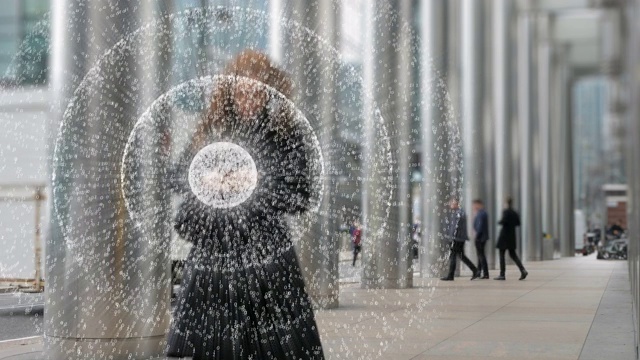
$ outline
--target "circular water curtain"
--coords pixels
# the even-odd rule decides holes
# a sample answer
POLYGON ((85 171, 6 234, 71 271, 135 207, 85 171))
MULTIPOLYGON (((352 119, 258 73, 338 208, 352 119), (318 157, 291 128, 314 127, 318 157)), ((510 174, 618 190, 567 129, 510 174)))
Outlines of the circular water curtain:
MULTIPOLYGON (((293 218, 297 230, 294 242, 305 236, 321 236, 319 228, 314 227, 322 216, 338 223, 363 215, 358 201, 363 183, 370 181, 389 181, 394 170, 384 111, 373 111, 377 151, 364 158, 361 152, 363 128, 361 100, 372 96, 369 89, 362 89, 361 71, 355 65, 343 63, 338 50, 303 25, 285 18, 281 19, 283 37, 310 44, 330 64, 340 65, 322 68, 316 62, 302 72, 307 75, 326 71, 340 96, 332 103, 335 119, 334 127, 324 126, 313 103, 295 103, 267 85, 250 79, 221 75, 224 64, 241 50, 264 48, 264 34, 260 32, 269 21, 269 14, 239 7, 224 8, 210 7, 204 9, 193 9, 168 16, 173 44, 177 49, 173 57, 179 65, 177 70, 162 73, 146 83, 132 80, 129 72, 154 74, 157 70, 149 59, 160 58, 157 44, 164 44, 167 29, 160 22, 148 24, 123 39, 103 55, 78 87, 65 112, 55 148, 53 181, 54 201, 59 224, 68 246, 80 267, 85 259, 100 256, 92 246, 91 239, 112 230, 108 226, 134 235, 123 236, 134 259, 155 258, 170 250, 163 232, 171 221, 174 188, 180 189, 182 196, 193 197, 198 211, 214 212, 250 221, 252 208, 274 204, 295 205, 297 199, 290 199, 286 189, 266 186, 275 177, 296 177, 293 164, 301 159, 285 159, 278 164, 270 163, 268 144, 295 127, 299 141, 286 146, 304 148, 310 168, 312 205, 293 218), (185 172, 176 173, 173 165, 180 162, 186 147, 206 113, 213 90, 222 82, 244 81, 263 89, 279 105, 268 110, 289 112, 294 124, 265 123, 253 128, 251 124, 212 133, 214 140, 195 150, 185 172), (322 199, 350 199, 333 212, 320 214, 322 199), (103 203, 108 194, 120 193, 125 207, 103 203), (88 169, 82 167, 82 160, 98 160, 99 165, 88 169), (362 178, 361 167, 364 162, 369 164, 369 178, 362 178), (207 49, 204 57, 191 48, 202 45, 207 49), (159 85, 170 77, 174 85, 167 89, 159 85), (88 214, 101 221, 86 222, 88 214), (231 170, 235 170, 231 178, 221 181, 231 170), (197 42, 190 29, 198 29, 197 42), (267 171, 272 166, 281 171, 267 171), (322 186, 328 183, 340 186, 322 186)), ((401 306, 410 295, 423 298, 416 307, 399 312, 391 318, 382 318, 377 310, 379 299, 361 298, 373 310, 356 315, 343 315, 339 312, 316 312, 323 342, 339 352, 337 358, 351 358, 354 354, 371 359, 383 353, 394 340, 404 337, 406 320, 413 326, 426 327, 415 315, 419 312, 432 312, 428 305, 433 288, 428 284, 410 294, 401 295, 396 305, 401 306), (324 326, 335 327, 337 323, 354 335, 349 339, 331 339, 324 326), (377 347, 369 345, 372 326, 376 328, 377 347)), ((382 184, 377 192, 368 196, 378 209, 375 214, 388 214, 394 184, 382 184)), ((305 64, 305 46, 284 55, 283 64, 305 64)), ((428 106, 449 106, 445 87, 433 85, 440 102, 428 106)), ((137 289, 128 289, 142 296, 155 286, 151 283, 141 283, 137 289)), ((147 323, 147 318, 135 317, 137 304, 127 304, 134 323, 147 323)), ((379 232, 371 232, 369 242, 389 240, 376 237, 379 232)), ((252 259, 245 259, 234 266, 250 266, 252 259)), ((375 222, 385 227, 387 218, 375 222)), ((449 147, 438 156, 447 156, 449 147)), ((455 120, 451 114, 448 122, 454 124, 455 120)), ((108 271, 93 267, 94 272, 108 271)))
MULTIPOLYGON (((124 198, 130 218, 145 231, 153 231, 145 224, 154 224, 159 216, 152 199, 168 195, 166 187, 158 186, 158 182, 145 180, 157 177, 162 164, 171 163, 167 144, 172 138, 158 129, 169 129, 167 114, 179 111, 184 98, 212 99, 213 93, 222 89, 246 86, 254 88, 268 98, 267 114, 258 117, 251 122, 240 122, 232 115, 221 119, 221 124, 205 127, 210 131, 203 142, 196 147, 189 143, 178 158, 161 176, 161 181, 187 201, 182 202, 195 217, 209 214, 202 219, 228 218, 232 221, 242 223, 249 229, 254 229, 265 220, 255 216, 274 215, 274 226, 277 226, 275 216, 282 210, 317 211, 322 192, 323 160, 318 141, 308 121, 289 99, 274 89, 258 81, 238 76, 220 75, 194 79, 173 87, 157 99, 137 121, 127 141, 122 160, 121 179, 124 198), (304 185, 307 193, 303 199, 295 189, 304 185), (300 179, 311 180, 310 184, 299 184, 300 179), (252 220, 259 220, 255 225, 252 220)), ((256 237, 254 243, 243 244, 247 249, 242 252, 248 256, 253 253, 252 249, 268 246, 266 237, 256 237)), ((202 135, 189 130, 188 124, 176 122, 175 131, 189 131, 192 139, 202 135)), ((281 246, 273 255, 278 256, 290 248, 281 246)), ((310 217, 306 217, 305 230, 311 226, 310 217)), ((208 120, 205 115, 197 125, 203 125, 208 120)), ((248 266, 244 261, 236 266, 248 266)), ((277 242, 269 245, 276 248, 277 242)), ((272 261, 270 257, 261 261, 272 261)), ((229 254, 217 254, 224 257, 229 254)))

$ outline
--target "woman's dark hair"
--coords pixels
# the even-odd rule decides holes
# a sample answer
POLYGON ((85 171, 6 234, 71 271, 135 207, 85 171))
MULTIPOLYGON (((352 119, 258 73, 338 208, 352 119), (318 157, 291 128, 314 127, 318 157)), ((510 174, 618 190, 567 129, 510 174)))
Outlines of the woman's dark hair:
POLYGON ((226 119, 226 113, 232 105, 233 98, 232 89, 235 83, 243 78, 251 80, 269 86, 273 88, 287 98, 292 95, 293 85, 287 73, 279 69, 269 58, 266 54, 250 49, 242 52, 232 59, 224 69, 222 73, 233 78, 221 80, 213 91, 207 111, 197 128, 191 143, 193 150, 200 148, 212 127, 220 126, 220 122, 226 119))
POLYGON ((293 89, 292 83, 288 75, 277 67, 269 58, 266 54, 253 50, 245 50, 236 56, 225 68, 223 72, 226 75, 233 75, 252 79, 272 87, 286 97, 290 97, 293 89))

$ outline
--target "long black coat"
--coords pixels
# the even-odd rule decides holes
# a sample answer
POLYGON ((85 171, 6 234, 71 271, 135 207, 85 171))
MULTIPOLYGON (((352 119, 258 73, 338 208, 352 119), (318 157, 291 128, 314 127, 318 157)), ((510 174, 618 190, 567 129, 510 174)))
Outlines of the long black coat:
POLYGON ((294 248, 291 232, 285 221, 285 215, 305 211, 311 202, 313 173, 308 142, 304 137, 305 130, 289 125, 284 128, 278 125, 291 120, 277 110, 273 98, 266 110, 253 121, 235 121, 236 113, 227 114, 233 125, 230 131, 222 131, 222 136, 212 141, 228 141, 242 146, 253 158, 259 173, 258 182, 253 194, 243 203, 231 209, 214 209, 200 202, 188 189, 186 183, 186 168, 193 154, 183 157, 188 160, 177 168, 184 169, 176 174, 175 189, 184 196, 173 224, 179 234, 194 245, 186 261, 182 287, 174 313, 174 317, 168 340, 168 354, 176 356, 191 356, 195 359, 322 359, 323 353, 311 303, 307 293, 294 248))
POLYGON ((502 217, 499 223, 502 227, 499 234, 497 243, 496 247, 499 249, 516 249, 516 229, 520 224, 520 218, 517 212, 510 208, 508 208, 503 211, 502 217))

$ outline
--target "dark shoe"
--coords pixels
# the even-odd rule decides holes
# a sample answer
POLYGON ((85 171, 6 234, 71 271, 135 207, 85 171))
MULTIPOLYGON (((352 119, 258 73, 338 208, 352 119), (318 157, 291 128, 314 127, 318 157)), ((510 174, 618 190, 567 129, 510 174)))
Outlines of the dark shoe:
POLYGON ((495 280, 506 280, 505 276, 501 276, 503 275, 499 276, 495 278, 493 279, 495 280))
POLYGON ((439 280, 444 281, 454 281, 454 278, 452 277, 443 277, 439 280))
POLYGON ((482 276, 481 279, 489 279, 490 278, 489 275, 484 275, 486 276, 482 276))
POLYGON ((520 276, 519 280, 523 280, 526 279, 527 275, 528 277, 528 273, 526 270, 521 273, 521 278, 520 276))
POLYGON ((480 276, 480 272, 475 272, 472 276, 470 280, 474 280, 480 278, 481 274, 480 276))

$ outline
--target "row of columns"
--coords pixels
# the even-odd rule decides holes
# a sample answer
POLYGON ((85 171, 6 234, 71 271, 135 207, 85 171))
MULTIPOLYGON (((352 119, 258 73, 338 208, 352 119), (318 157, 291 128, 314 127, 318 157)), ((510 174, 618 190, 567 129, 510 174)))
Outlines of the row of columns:
MULTIPOLYGON (((518 16, 518 89, 508 80, 512 63, 510 29, 516 12, 509 0, 490 2, 493 20, 491 116, 487 116, 483 73, 486 69, 485 38, 483 34, 486 6, 475 0, 462 0, 457 6, 446 0, 421 1, 420 55, 421 64, 418 82, 421 86, 422 206, 423 237, 420 248, 420 273, 423 278, 441 275, 443 220, 450 196, 463 195, 468 209, 472 198, 483 198, 497 219, 504 195, 514 192, 513 182, 519 177, 525 259, 542 260, 542 215, 554 207, 558 216, 563 255, 572 256, 571 230, 572 216, 570 129, 567 113, 568 66, 562 55, 549 45, 542 48, 543 64, 553 65, 554 81, 542 76, 538 93, 543 93, 547 79, 556 93, 557 104, 545 97, 540 107, 547 120, 542 124, 536 114, 534 71, 537 65, 541 74, 551 71, 535 61, 535 18, 529 11, 518 16), (457 73, 456 61, 447 57, 452 51, 448 29, 454 17, 461 26, 460 71, 460 94, 455 93, 457 86, 449 87, 449 75, 457 73), (454 109, 461 108, 464 168, 463 175, 450 170, 457 155, 449 150, 458 140, 450 107, 452 100, 454 109), (541 157, 547 161, 541 170, 540 147, 565 146, 561 159, 552 166, 548 152, 541 157), (513 123, 509 93, 518 92, 517 123, 513 123), (518 176, 511 153, 515 145, 520 151, 518 176), (560 194, 562 199, 551 207, 549 194, 560 194), (563 181, 550 183, 553 168, 563 181), (546 137, 552 126, 558 126, 557 137, 546 137), (512 137, 514 125, 520 129, 519 140, 512 137), (545 185, 542 201, 538 202, 541 183, 545 185), (452 98, 442 90, 453 88, 452 98), (465 182, 459 184, 455 181, 460 174, 465 182), (543 143, 537 125, 543 128, 543 143), (466 189, 458 194, 458 184, 466 189)), ((365 97, 364 158, 370 158, 381 152, 376 114, 385 114, 394 171, 387 176, 364 184, 363 206, 365 233, 379 232, 375 242, 366 242, 362 285, 366 288, 405 288, 413 285, 409 230, 412 217, 409 197, 411 106, 414 77, 412 31, 414 0, 390 1, 365 1, 366 24, 363 86, 372 93, 365 97), (391 208, 376 206, 373 194, 389 190, 391 208)), ((121 338, 117 330, 120 326, 109 312, 81 313, 73 309, 84 308, 89 296, 115 302, 113 288, 103 288, 104 293, 87 294, 82 291, 103 280, 76 272, 70 275, 69 269, 75 267, 73 255, 64 252, 65 242, 53 216, 53 234, 48 243, 48 292, 46 337, 59 339, 50 346, 67 345, 54 351, 66 352, 103 342, 122 351, 145 341, 145 352, 160 354, 166 326, 142 327, 136 340, 121 338), (80 329, 81 323, 101 326, 80 329), (84 343, 90 338, 95 344, 84 343), (75 296, 65 296, 70 290, 75 296)), ((81 2, 69 0, 54 11, 54 67, 63 71, 53 74, 53 85, 63 90, 57 103, 65 104, 87 69, 77 67, 92 63, 111 43, 107 41, 89 52, 89 39, 102 39, 99 33, 94 37, 89 28, 77 29, 88 20, 72 15, 81 2), (72 31, 83 35, 84 47, 67 43, 72 31), (96 56, 85 58, 87 52, 96 56)), ((338 267, 335 214, 331 198, 324 198, 315 238, 305 240, 300 247, 300 260, 306 276, 310 294, 318 307, 328 308, 338 306, 338 267)), ((330 0, 292 1, 293 17, 335 46, 338 42, 338 4, 330 0)), ((299 100, 309 109, 315 109, 322 129, 335 129, 333 78, 336 72, 316 71, 317 79, 296 78, 296 83, 307 90, 299 100)), ((334 60, 323 56, 321 43, 304 43, 305 49, 298 66, 313 63, 320 69, 335 68, 334 60)), ((158 308, 150 309, 150 318, 161 318, 167 324, 168 291, 157 285, 158 308)), ((134 22, 124 13, 108 17, 110 23, 95 29, 120 28, 126 33, 134 22)), ((165 266, 149 266, 155 273, 145 275, 147 282, 157 278, 159 284, 167 275, 165 266)), ((335 180, 331 169, 326 169, 325 188, 334 186, 335 180)), ((320 133, 322 144, 330 143, 335 134, 329 131, 320 133)), ((375 170, 364 165, 364 179, 375 179, 375 170)), ((120 234, 104 237, 105 248, 120 234)), ((123 267, 130 263, 127 259, 116 259, 123 267)), ((140 109, 133 109, 127 114, 134 116, 140 109)), ((549 217, 545 216, 544 226, 550 226, 549 217)), ((120 204, 121 198, 114 198, 112 203, 120 204)))
MULTIPOLYGON (((522 239, 521 252, 525 260, 538 261, 574 255, 572 148, 571 125, 569 109, 570 68, 564 44, 556 44, 553 38, 553 18, 524 2, 517 5, 508 0, 493 1, 485 8, 482 2, 462 0, 455 4, 443 1, 431 1, 420 4, 421 65, 422 175, 422 221, 424 229, 420 255, 420 276, 429 277, 441 274, 443 249, 442 245, 443 217, 446 212, 446 203, 451 196, 462 195, 468 210, 474 197, 483 199, 492 215, 491 224, 498 222, 506 195, 511 195, 522 217, 522 239), (439 82, 452 86, 446 86, 461 103, 452 106, 460 109, 463 156, 464 162, 462 194, 457 194, 454 186, 456 174, 450 171, 451 156, 434 156, 455 139, 454 133, 447 129, 447 106, 445 97, 437 95, 439 82), (459 55, 460 75, 458 87, 452 73, 457 70, 458 59, 451 59, 447 56, 453 54, 449 20, 461 25, 459 55), (483 46, 490 28, 482 23, 487 9, 492 13, 492 47, 483 46), (517 68, 517 83, 510 81, 513 66, 517 68), (491 71, 491 81, 482 76, 488 67, 491 71), (484 89, 491 85, 490 98, 484 89), (493 49, 491 54, 482 52, 487 48, 493 49), (513 62, 514 49, 518 63, 513 62), (492 59, 489 67, 485 59, 492 59), (514 28, 516 37, 510 36, 514 28)), ((398 273, 394 267, 406 255, 398 252, 402 240, 399 236, 399 241, 381 241, 368 245, 365 269, 375 263, 376 271, 364 273, 363 285, 378 281, 377 286, 394 287, 396 283, 383 281, 398 273), (381 256, 389 260, 383 270, 377 262, 381 256)), ((375 70, 376 66, 385 69, 402 53, 383 53, 375 41, 364 46, 375 48, 365 55, 365 84, 378 84, 374 81, 366 82, 367 75, 389 76, 389 72, 375 70)), ((487 246, 491 268, 495 266, 495 239, 499 229, 496 225, 492 230, 492 243, 487 246)), ((378 34, 384 16, 366 20, 378 34)), ((392 211, 389 223, 405 225, 392 211)), ((398 202, 397 212, 407 212, 409 205, 398 202)), ((373 207, 366 197, 362 207, 373 207)), ((367 146, 377 139, 368 136, 367 146)), ((384 43, 389 41, 383 37, 375 40, 384 43)), ((394 148, 394 154, 400 154, 403 150, 394 148)), ((369 10, 378 15, 386 12, 369 10)), ((409 86, 400 82, 394 86, 409 86)), ((398 229, 387 229, 395 234, 398 229)), ((407 171, 399 166, 398 172, 407 171)), ((391 32, 381 35, 392 36, 391 32)))
MULTIPOLYGON (((550 33, 540 35, 538 29, 550 29, 549 17, 540 17, 535 10, 526 6, 517 10, 508 0, 492 2, 490 8, 493 18, 493 54, 483 54, 484 5, 476 1, 461 0, 460 4, 432 1, 421 4, 422 27, 420 32, 422 105, 422 221, 424 230, 420 250, 420 273, 426 277, 441 274, 443 219, 448 198, 462 194, 469 209, 473 198, 484 199, 494 223, 500 216, 506 194, 514 197, 522 215, 522 253, 524 258, 533 261, 553 258, 560 250, 564 256, 573 256, 573 204, 570 123, 568 117, 568 70, 562 47, 554 45, 550 33), (460 90, 461 125, 464 166, 463 175, 452 172, 448 162, 457 160, 452 155, 438 156, 456 137, 447 118, 448 97, 438 93, 444 88, 460 90), (517 109, 510 108, 514 84, 510 80, 514 39, 509 36, 515 20, 517 32, 517 109), (492 96, 490 116, 486 113, 485 79, 482 75, 486 68, 484 59, 492 58, 492 96), (451 47, 458 43, 447 34, 452 22, 462 27, 459 53, 451 47), (460 78, 446 75, 455 70, 456 59, 448 59, 447 53, 460 55, 460 78), (456 193, 456 178, 462 176, 463 194, 456 193), (553 162, 552 150, 560 150, 558 160, 553 162), (559 238, 561 249, 555 248, 553 237, 559 238)), ((412 56, 410 23, 414 4, 410 1, 390 2, 374 1, 365 3, 365 37, 363 63, 363 88, 372 92, 363 99, 365 116, 363 158, 372 159, 383 151, 377 115, 382 114, 388 122, 394 172, 381 177, 375 164, 363 163, 363 216, 366 237, 371 239, 366 245, 362 283, 365 288, 400 288, 413 286, 409 243, 411 214, 409 198, 409 152, 411 67, 408 61, 412 56), (389 190, 393 206, 387 210, 371 196, 389 190), (383 188, 393 183, 391 190, 383 188)), ((320 308, 337 306, 338 276, 335 260, 321 261, 307 258, 301 249, 303 267, 312 269, 307 279, 313 289, 324 288, 332 291, 311 292, 320 308)), ((294 11, 304 16, 298 20, 311 28, 331 20, 317 8, 332 1, 318 1, 311 4, 296 5, 294 11)), ((491 267, 495 266, 494 245, 498 230, 495 225, 488 253, 491 267)), ((329 249, 326 240, 300 247, 329 249)), ((331 218, 330 204, 323 204, 326 218, 331 218)), ((319 32, 323 38, 337 40, 332 35, 319 32)), ((314 101, 323 96, 308 96, 314 101)))

